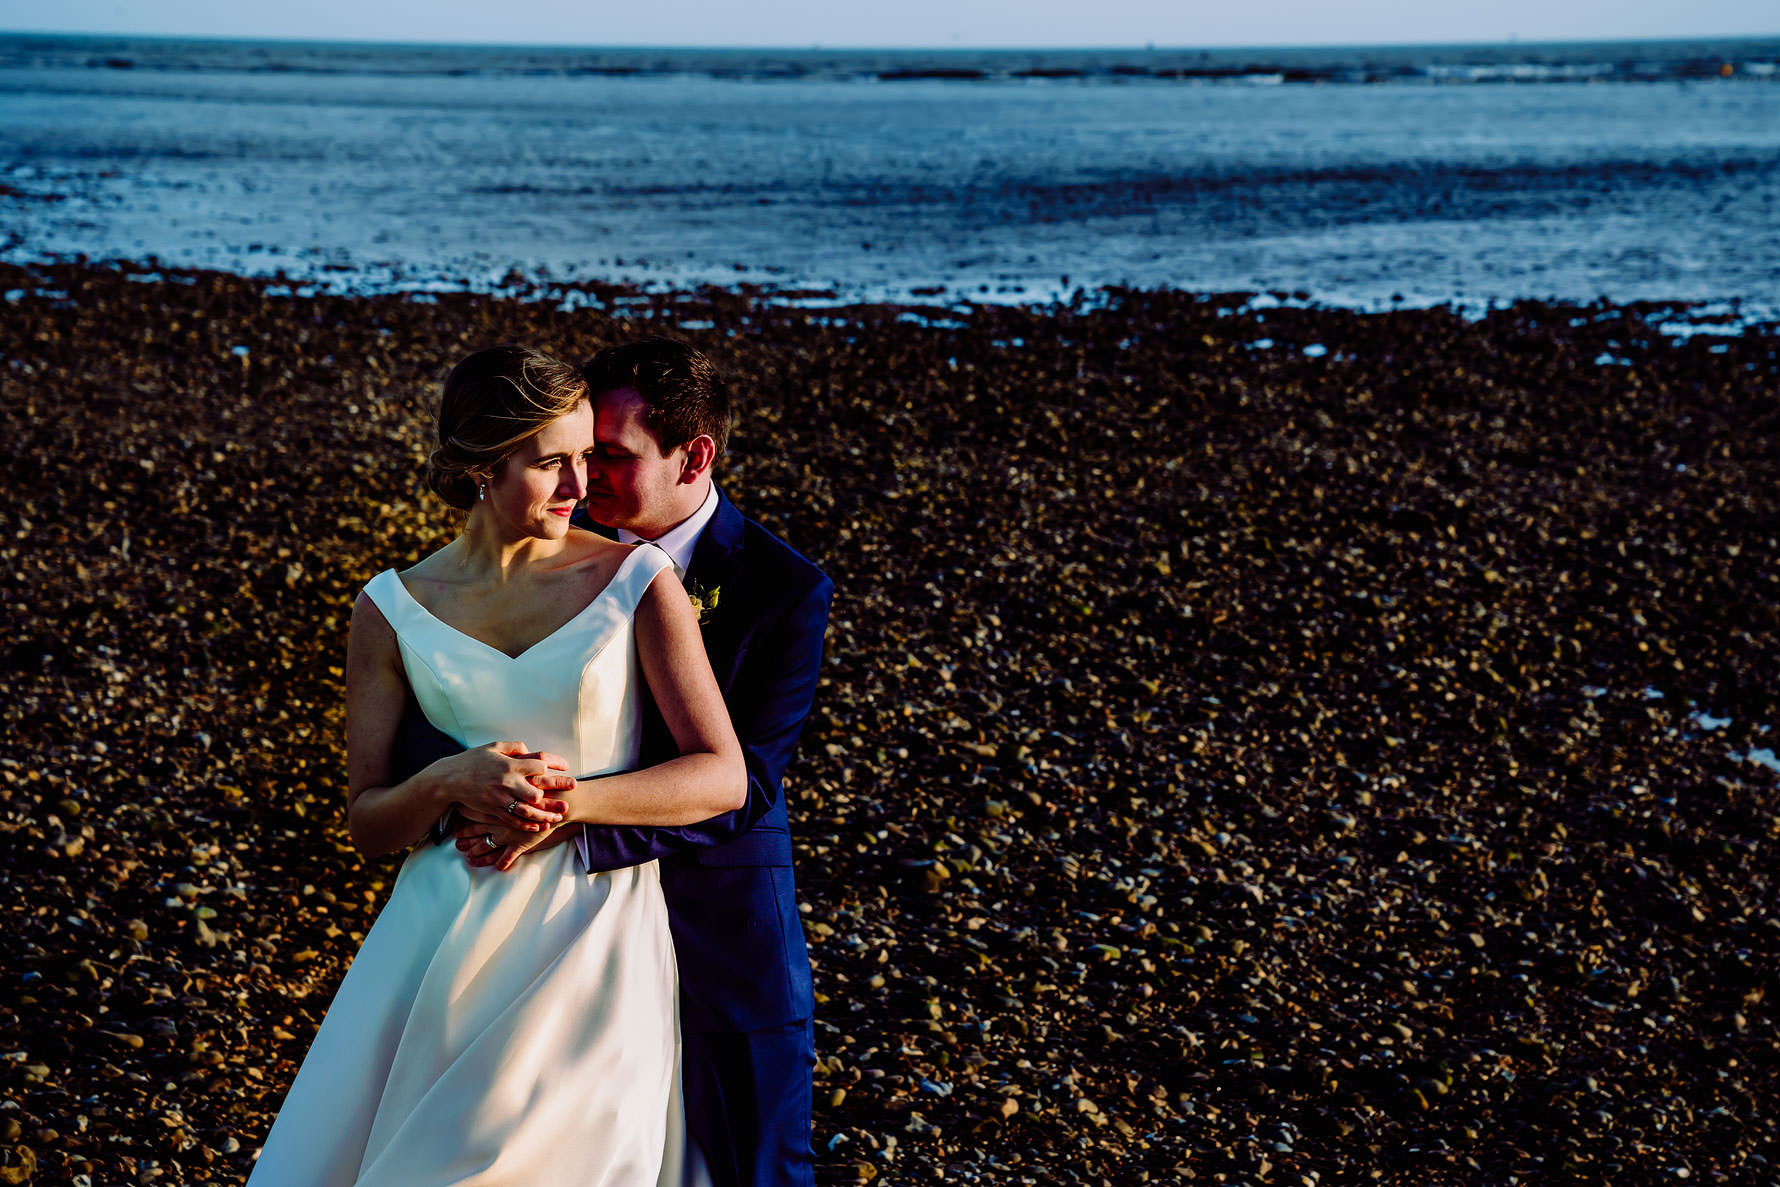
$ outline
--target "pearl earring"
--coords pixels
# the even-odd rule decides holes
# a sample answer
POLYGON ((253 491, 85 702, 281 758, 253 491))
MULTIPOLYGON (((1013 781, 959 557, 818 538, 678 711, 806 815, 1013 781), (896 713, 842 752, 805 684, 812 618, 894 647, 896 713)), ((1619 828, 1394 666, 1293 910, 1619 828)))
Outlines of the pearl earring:
POLYGON ((485 483, 478 486, 478 501, 485 501, 486 497, 486 491, 487 487, 485 483))

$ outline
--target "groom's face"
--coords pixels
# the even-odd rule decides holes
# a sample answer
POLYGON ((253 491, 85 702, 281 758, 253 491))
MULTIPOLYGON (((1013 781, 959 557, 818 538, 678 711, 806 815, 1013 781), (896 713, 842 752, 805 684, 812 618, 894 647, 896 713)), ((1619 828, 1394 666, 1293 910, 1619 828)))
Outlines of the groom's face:
POLYGON ((625 528, 647 538, 658 537, 686 517, 680 505, 685 502, 688 458, 684 446, 666 451, 647 423, 648 405, 635 389, 622 388, 593 395, 595 449, 587 473, 587 511, 595 521, 616 528, 625 528))

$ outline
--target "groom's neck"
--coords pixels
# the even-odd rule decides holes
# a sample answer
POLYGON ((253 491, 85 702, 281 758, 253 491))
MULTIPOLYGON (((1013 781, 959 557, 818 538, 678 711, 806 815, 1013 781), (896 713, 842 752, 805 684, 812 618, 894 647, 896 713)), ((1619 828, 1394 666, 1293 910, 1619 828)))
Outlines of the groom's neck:
POLYGON ((659 515, 652 515, 645 521, 641 519, 626 527, 643 539, 657 539, 670 533, 697 514, 709 495, 712 483, 707 475, 699 482, 677 488, 670 506, 663 507, 659 515))

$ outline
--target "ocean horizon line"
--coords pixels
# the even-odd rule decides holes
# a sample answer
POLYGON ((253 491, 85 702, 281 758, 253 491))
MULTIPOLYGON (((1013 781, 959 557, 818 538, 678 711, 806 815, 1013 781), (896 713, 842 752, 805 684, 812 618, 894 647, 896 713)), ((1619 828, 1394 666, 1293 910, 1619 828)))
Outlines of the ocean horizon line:
POLYGON ((393 48, 588 51, 612 50, 714 52, 857 53, 892 52, 955 54, 991 53, 1228 52, 1295 51, 1521 49, 1699 44, 1780 40, 1779 24, 1772 30, 1690 34, 1683 36, 1643 36, 1528 38, 1481 38, 1431 41, 1422 39, 1391 40, 1170 43, 1161 41, 1050 44, 802 43, 595 42, 510 40, 460 40, 448 38, 346 38, 111 30, 21 29, 0 27, 0 38, 121 39, 154 41, 393 48))
POLYGON ((1780 34, 1586 40, 1174 46, 773 46, 621 45, 330 39, 0 30, 0 69, 91 69, 104 71, 286 73, 384 75, 657 77, 688 74, 758 81, 1004 82, 1165 83, 1494 83, 1713 80, 1780 81, 1780 34))

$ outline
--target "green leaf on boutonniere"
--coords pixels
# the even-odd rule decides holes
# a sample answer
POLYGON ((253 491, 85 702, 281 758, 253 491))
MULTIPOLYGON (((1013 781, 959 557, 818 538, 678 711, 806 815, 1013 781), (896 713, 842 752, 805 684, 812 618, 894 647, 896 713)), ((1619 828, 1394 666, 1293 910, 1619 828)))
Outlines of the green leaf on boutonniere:
POLYGON ((689 598, 697 616, 697 621, 701 626, 705 624, 718 605, 721 591, 719 585, 708 590, 704 589, 701 584, 695 581, 689 594, 689 598))

